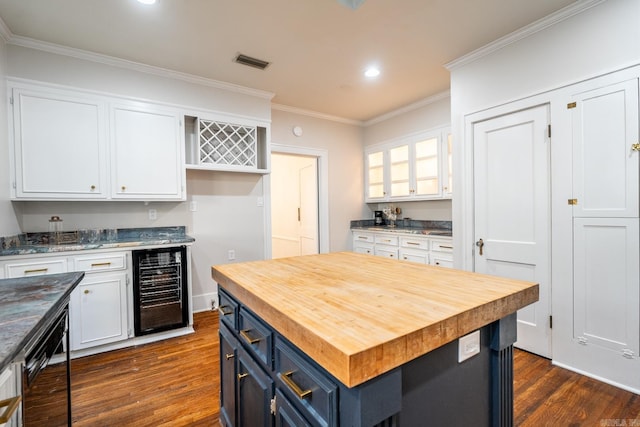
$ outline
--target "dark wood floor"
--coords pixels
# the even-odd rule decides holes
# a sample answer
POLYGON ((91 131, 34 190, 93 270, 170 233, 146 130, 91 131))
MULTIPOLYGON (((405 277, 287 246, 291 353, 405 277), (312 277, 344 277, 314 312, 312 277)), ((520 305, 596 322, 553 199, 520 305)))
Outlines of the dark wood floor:
MULTIPOLYGON (((218 426, 219 409, 218 396, 219 378, 217 313, 205 312, 194 315, 196 334, 141 346, 78 359, 72 361, 72 396, 74 426, 218 426)), ((640 426, 640 396, 628 392, 551 365, 549 360, 521 351, 515 351, 514 409, 516 426, 640 426)))

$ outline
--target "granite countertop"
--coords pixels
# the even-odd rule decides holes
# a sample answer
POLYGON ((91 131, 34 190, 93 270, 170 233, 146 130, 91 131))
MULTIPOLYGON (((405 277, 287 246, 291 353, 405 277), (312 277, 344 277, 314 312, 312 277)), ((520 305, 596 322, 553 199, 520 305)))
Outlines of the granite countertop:
POLYGON ((26 345, 50 319, 48 317, 55 313, 67 302, 72 291, 85 275, 81 272, 56 274, 0 280, 0 343, 0 373, 8 366, 26 345))
POLYGON ((435 236, 452 237, 452 228, 451 221, 414 220, 410 219, 406 222, 402 220, 396 221, 396 225, 392 226, 388 225, 375 225, 374 220, 352 220, 350 227, 353 230, 357 230, 381 232, 390 232, 404 234, 417 234, 435 236))
POLYGON ((192 243, 195 239, 187 235, 183 226, 165 227, 79 230, 60 233, 57 237, 51 233, 46 232, 36 233, 24 233, 16 236, 0 237, 0 256, 21 255, 100 249, 156 245, 192 243))

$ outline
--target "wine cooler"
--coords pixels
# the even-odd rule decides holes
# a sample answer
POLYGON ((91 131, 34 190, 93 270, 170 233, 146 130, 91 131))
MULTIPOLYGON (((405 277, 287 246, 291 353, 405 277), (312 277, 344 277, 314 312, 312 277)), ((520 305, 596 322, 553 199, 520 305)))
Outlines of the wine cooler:
POLYGON ((132 251, 133 270, 134 312, 134 321, 135 335, 138 336, 188 326, 188 302, 186 257, 186 246, 177 247, 136 250, 132 251))

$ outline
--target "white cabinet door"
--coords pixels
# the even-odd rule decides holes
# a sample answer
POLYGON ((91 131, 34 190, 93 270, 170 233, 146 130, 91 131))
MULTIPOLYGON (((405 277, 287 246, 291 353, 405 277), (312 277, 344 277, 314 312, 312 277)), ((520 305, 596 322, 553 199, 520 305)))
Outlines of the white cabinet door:
POLYGON ((21 88, 13 88, 13 117, 15 172, 15 199, 99 199, 107 197, 106 105, 100 98, 67 93, 63 91, 40 91, 21 88))
POLYGON ((21 406, 20 401, 22 389, 22 363, 12 363, 0 373, 0 400, 4 403, 0 408, 0 412, 6 417, 7 421, 0 426, 2 427, 18 427, 22 426, 21 411, 21 406))
POLYGON ((71 350, 77 350, 128 339, 128 330, 126 272, 110 273, 87 275, 71 294, 70 307, 70 332, 71 350))
POLYGON ((184 136, 181 131, 180 117, 176 111, 165 109, 147 104, 132 104, 116 104, 111 108, 112 130, 112 198, 117 199, 156 200, 185 200, 184 184, 185 180, 184 157, 184 136))
POLYGON ((386 159, 387 153, 383 150, 377 150, 369 152, 365 152, 365 202, 375 202, 385 200, 387 195, 387 182, 386 159))
POLYGON ((573 196, 577 201, 573 207, 573 215, 577 217, 638 217, 639 169, 639 152, 632 149, 633 144, 638 143, 638 79, 632 79, 627 81, 574 95, 568 106, 571 113, 574 163, 573 175, 574 189, 573 196))

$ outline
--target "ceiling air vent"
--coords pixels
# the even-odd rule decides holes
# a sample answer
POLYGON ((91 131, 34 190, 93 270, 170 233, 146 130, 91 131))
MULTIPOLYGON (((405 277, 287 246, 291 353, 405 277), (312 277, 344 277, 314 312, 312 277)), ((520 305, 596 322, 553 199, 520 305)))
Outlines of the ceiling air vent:
POLYGON ((235 58, 235 62, 244 65, 264 70, 270 63, 256 58, 251 57, 241 54, 240 54, 235 58))

